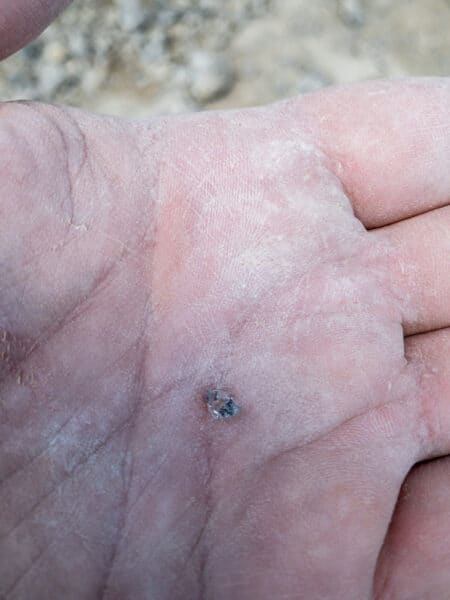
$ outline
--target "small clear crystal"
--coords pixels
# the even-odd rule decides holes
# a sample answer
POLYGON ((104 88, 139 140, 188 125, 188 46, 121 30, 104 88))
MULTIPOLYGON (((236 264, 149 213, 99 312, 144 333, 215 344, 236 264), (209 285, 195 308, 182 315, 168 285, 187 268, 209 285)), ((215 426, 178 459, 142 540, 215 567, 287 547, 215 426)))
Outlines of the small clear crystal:
POLYGON ((217 389, 211 389, 207 391, 205 399, 209 412, 214 419, 222 419, 232 417, 236 415, 240 412, 240 408, 234 401, 233 397, 225 391, 217 389))

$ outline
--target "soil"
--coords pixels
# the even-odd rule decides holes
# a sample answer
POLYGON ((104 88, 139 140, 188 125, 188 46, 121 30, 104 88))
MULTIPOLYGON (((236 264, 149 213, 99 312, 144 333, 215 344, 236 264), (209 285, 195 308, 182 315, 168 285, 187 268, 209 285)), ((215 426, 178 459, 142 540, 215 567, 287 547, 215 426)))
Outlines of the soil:
POLYGON ((238 107, 265 103, 332 84, 347 83, 371 78, 450 74, 450 0, 312 0, 95 0, 78 0, 35 41, 0 65, 0 100, 23 98, 64 103, 105 113, 138 116, 225 107, 238 107))

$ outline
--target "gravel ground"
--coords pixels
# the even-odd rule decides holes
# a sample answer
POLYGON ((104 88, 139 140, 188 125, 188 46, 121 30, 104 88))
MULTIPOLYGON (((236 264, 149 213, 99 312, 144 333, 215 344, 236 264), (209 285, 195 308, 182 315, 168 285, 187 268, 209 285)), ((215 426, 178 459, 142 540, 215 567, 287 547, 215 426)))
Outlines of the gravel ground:
POLYGON ((0 65, 0 99, 28 98, 69 104, 111 114, 136 115, 172 113, 210 108, 255 105, 316 89, 330 84, 351 82, 370 78, 415 75, 450 75, 450 0, 255 0, 75 0, 74 4, 38 39, 0 65))

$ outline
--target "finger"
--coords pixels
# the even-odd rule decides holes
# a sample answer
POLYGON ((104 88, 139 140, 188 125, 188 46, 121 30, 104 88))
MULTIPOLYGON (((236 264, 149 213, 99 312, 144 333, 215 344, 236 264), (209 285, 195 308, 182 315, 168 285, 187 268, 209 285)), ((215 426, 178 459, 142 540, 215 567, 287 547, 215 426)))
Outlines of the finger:
POLYGON ((72 0, 3 0, 0 4, 0 60, 13 53, 25 45, 42 32, 47 26, 72 0))
POLYGON ((450 501, 450 458, 445 458, 416 466, 408 476, 403 486, 391 524, 379 557, 375 579, 375 598, 418 599, 427 598, 440 599, 447 598, 450 587, 450 501))
POLYGON ((411 336, 405 339, 405 353, 407 358, 419 375, 419 399, 422 428, 422 436, 420 460, 432 458, 450 453, 450 327, 442 330, 411 336))
POLYGON ((356 214, 368 228, 380 227, 448 204, 450 200, 450 171, 448 167, 450 156, 450 79, 424 78, 401 81, 375 81, 352 86, 325 90, 291 102, 290 106, 295 114, 291 118, 298 121, 299 111, 324 151, 336 164, 335 168, 352 202, 356 214))
POLYGON ((398 294, 407 299, 411 309, 410 313, 405 315, 404 330, 406 335, 444 328, 450 326, 450 205, 372 232, 375 237, 387 239, 390 245, 396 250, 395 255, 399 258, 390 265, 393 284, 398 294))

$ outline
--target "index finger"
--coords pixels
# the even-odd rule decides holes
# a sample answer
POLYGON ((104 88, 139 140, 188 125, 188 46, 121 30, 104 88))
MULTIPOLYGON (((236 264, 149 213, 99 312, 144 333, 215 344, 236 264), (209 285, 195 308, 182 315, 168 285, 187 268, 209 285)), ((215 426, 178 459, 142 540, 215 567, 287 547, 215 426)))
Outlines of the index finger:
POLYGON ((2 0, 0 3, 0 60, 8 56, 21 48, 42 32, 66 6, 70 4, 71 0, 2 0))
POLYGON ((450 78, 418 78, 393 81, 375 81, 338 88, 331 88, 288 102, 288 111, 294 123, 302 115, 306 118, 312 133, 324 152, 335 164, 336 174, 340 179, 351 202, 356 215, 367 228, 375 228, 394 223, 450 204, 450 78))

